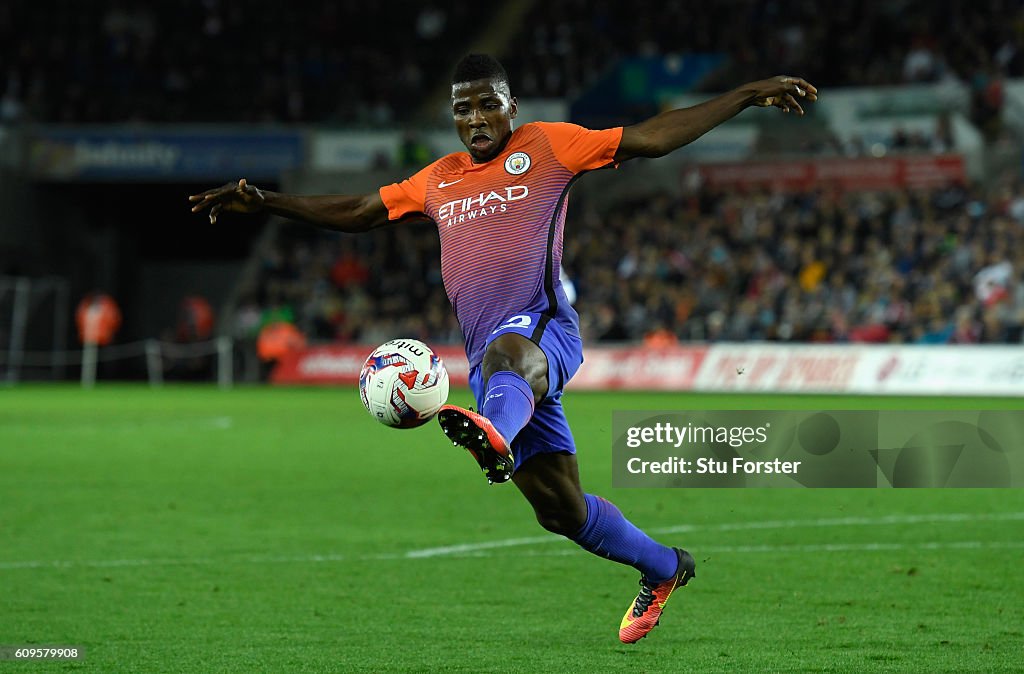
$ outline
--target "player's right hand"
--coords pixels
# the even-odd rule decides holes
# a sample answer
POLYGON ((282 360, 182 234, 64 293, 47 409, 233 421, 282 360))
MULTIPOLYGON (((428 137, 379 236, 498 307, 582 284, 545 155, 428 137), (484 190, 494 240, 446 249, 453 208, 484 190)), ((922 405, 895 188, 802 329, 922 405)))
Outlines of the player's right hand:
POLYGON ((221 187, 212 189, 197 195, 190 196, 188 201, 196 203, 191 210, 195 213, 199 213, 209 209, 209 217, 211 224, 216 223, 217 217, 222 210, 243 213, 253 213, 262 210, 264 203, 264 197, 262 191, 256 187, 251 185, 243 178, 236 183, 228 183, 221 187))

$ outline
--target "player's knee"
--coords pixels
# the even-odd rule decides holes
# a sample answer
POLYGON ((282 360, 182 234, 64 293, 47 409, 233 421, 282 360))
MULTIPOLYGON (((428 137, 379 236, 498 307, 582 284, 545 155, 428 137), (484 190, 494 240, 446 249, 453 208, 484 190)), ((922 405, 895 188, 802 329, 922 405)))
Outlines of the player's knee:
POLYGON ((515 372, 523 377, 522 367, 516 358, 511 354, 498 348, 491 348, 486 352, 483 363, 484 375, 487 380, 496 372, 503 371, 508 371, 515 372))
POLYGON ((548 531, 566 537, 571 538, 577 534, 586 522, 585 515, 582 519, 576 514, 568 511, 540 510, 536 510, 536 516, 538 521, 541 526, 548 531))
POLYGON ((496 372, 508 371, 518 374, 530 385, 536 400, 542 399, 547 391, 547 362, 543 352, 531 342, 529 342, 517 335, 501 336, 490 345, 483 359, 483 373, 485 382, 496 372))

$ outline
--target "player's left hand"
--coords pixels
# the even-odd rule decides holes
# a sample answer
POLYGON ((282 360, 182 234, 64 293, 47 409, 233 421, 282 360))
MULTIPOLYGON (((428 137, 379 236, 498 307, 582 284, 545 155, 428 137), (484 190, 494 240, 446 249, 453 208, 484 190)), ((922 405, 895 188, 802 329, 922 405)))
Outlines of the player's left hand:
POLYGON ((817 101, 817 88, 802 78, 787 76, 779 76, 746 85, 754 91, 754 104, 760 107, 777 107, 786 112, 795 111, 798 115, 803 115, 804 111, 799 102, 800 98, 806 101, 817 101))

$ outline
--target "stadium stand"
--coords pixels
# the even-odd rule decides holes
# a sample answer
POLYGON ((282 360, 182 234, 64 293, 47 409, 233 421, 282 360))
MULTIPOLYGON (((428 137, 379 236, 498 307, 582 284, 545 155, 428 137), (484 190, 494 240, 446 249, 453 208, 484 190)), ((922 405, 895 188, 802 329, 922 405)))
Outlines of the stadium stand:
POLYGON ((508 68, 524 96, 574 96, 582 87, 596 80, 609 65, 626 54, 657 55, 725 51, 729 64, 704 83, 705 91, 720 91, 738 82, 760 79, 777 71, 798 73, 823 87, 881 85, 934 81, 954 76, 970 81, 981 93, 1001 76, 1018 77, 1024 74, 1024 39, 1019 28, 1024 19, 1024 4, 1012 1, 991 3, 929 2, 859 2, 855 0, 832 1, 824 13, 819 3, 754 0, 702 3, 695 0, 671 0, 660 4, 656 13, 639 12, 633 4, 606 1, 573 0, 536 4, 515 44, 521 46, 507 55, 508 68), (1006 20, 991 21, 994 11, 1006 20))
MULTIPOLYGON (((385 124, 407 120, 439 72, 444 74, 480 23, 467 6, 456 3, 387 5, 319 0, 294 13, 287 5, 263 0, 241 4, 222 1, 136 4, 105 0, 84 4, 66 0, 44 3, 14 0, 0 7, 0 121, 22 118, 61 122, 312 122, 385 124), (415 37, 396 41, 394 34, 415 37)), ((1001 105, 1002 78, 1024 75, 1024 7, 1020 2, 974 3, 941 2, 873 3, 839 0, 822 13, 816 3, 744 0, 716 3, 676 0, 659 4, 658 12, 639 12, 627 2, 570 0, 535 3, 504 56, 516 90, 521 96, 576 97, 622 56, 720 52, 728 55, 727 63, 703 83, 708 92, 771 74, 764 70, 796 72, 823 87, 927 82, 955 76, 970 83, 976 94, 976 116, 984 124, 1001 105), (1006 20, 987 20, 995 10, 1006 20)))
MULTIPOLYGON (((637 191, 599 210, 580 199, 569 211, 565 265, 576 287, 585 336, 590 340, 664 343, 676 340, 877 341, 913 343, 1020 342, 1024 323, 1023 188, 1017 179, 991 187, 837 195, 823 191, 784 196, 765 192, 698 191, 681 196, 637 191)), ((484 20, 466 6, 401 3, 399 7, 316 0, 298 12, 268 0, 233 5, 217 0, 139 5, 113 0, 91 2, 14 0, 0 7, 0 120, 54 123, 173 124, 220 122, 254 130, 262 123, 310 123, 309 129, 344 128, 405 129, 400 153, 375 159, 375 167, 398 163, 408 173, 431 160, 430 130, 410 123, 484 20)), ((1000 138, 1004 101, 1003 78, 1024 74, 1024 3, 835 2, 824 13, 813 3, 746 0, 718 3, 670 0, 653 13, 608 0, 532 3, 503 57, 517 95, 574 99, 626 56, 721 52, 725 63, 701 84, 709 92, 775 72, 795 71, 821 86, 883 85, 960 79, 970 90, 969 119, 990 143, 1000 138), (996 6, 1006 21, 982 20, 996 6)), ((401 248, 388 232, 351 238, 325 235, 306 227, 286 226, 259 252, 259 273, 238 295, 232 333, 249 341, 273 318, 293 318, 311 340, 373 344, 400 333, 442 345, 462 339, 440 282, 436 235, 428 225, 403 234, 401 248)), ((954 117, 968 110, 929 109, 926 127, 895 110, 888 134, 872 145, 827 125, 822 104, 791 134, 757 138, 750 151, 775 159, 787 147, 795 155, 871 156, 880 147, 888 154, 964 151, 953 139, 954 117)), ((1021 174, 1016 153, 1008 165, 1021 174)))
MULTIPOLYGON (((929 192, 905 191, 840 195, 816 192, 785 196, 764 192, 701 192, 685 197, 632 197, 601 213, 579 201, 572 207, 567 227, 565 264, 578 292, 577 306, 587 340, 636 342, 646 338, 718 341, 960 343, 1020 343, 1024 326, 1024 185, 1006 183, 988 196, 957 186, 929 192)), ((292 313, 305 332, 315 339, 372 344, 394 334, 406 334, 438 344, 458 343, 460 337, 440 282, 436 233, 427 225, 398 244, 388 233, 350 237, 325 237, 304 227, 285 227, 264 259, 258 287, 247 296, 249 330, 281 311, 292 313)))
POLYGON ((435 71, 447 73, 462 43, 443 38, 469 29, 470 8, 458 4, 434 5, 417 3, 400 11, 386 4, 320 0, 304 4, 302 12, 280 2, 159 2, 140 4, 110 0, 82 3, 66 0, 44 3, 15 0, 0 4, 0 122, 22 119, 47 122, 319 122, 380 125, 402 121, 414 112, 435 71), (394 35, 415 36, 397 41, 394 35))
POLYGON ((610 227, 587 227, 596 213, 575 223, 577 236, 567 241, 569 265, 581 297, 578 307, 593 337, 636 340, 661 325, 683 338, 716 341, 756 340, 841 342, 852 341, 940 343, 969 342, 1020 342, 1024 317, 1024 261, 1020 222, 1008 213, 1022 204, 1019 188, 1010 202, 999 204, 957 187, 928 193, 861 194, 842 197, 820 192, 786 197, 770 194, 706 193, 691 200, 647 199, 624 203, 603 217, 610 227))
POLYGON ((236 334, 244 339, 279 316, 292 317, 311 339, 348 342, 385 341, 397 333, 447 344, 459 343, 461 335, 441 285, 437 236, 432 226, 410 225, 400 243, 392 236, 379 232, 357 237, 324 235, 301 226, 283 227, 273 245, 264 250, 257 284, 245 292, 236 323, 236 334))

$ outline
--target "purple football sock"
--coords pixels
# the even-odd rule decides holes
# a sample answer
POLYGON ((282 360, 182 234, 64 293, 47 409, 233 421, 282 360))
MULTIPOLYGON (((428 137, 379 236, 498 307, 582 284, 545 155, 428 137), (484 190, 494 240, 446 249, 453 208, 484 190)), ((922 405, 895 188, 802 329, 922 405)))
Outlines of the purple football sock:
POLYGON ((589 552, 638 569, 647 579, 658 582, 671 578, 677 571, 678 559, 674 550, 658 543, 626 519, 614 504, 600 497, 585 493, 588 510, 587 522, 572 540, 589 552))
POLYGON ((488 381, 480 413, 488 418, 509 444, 528 422, 533 415, 535 403, 532 389, 523 377, 512 371, 500 371, 493 374, 488 381))

